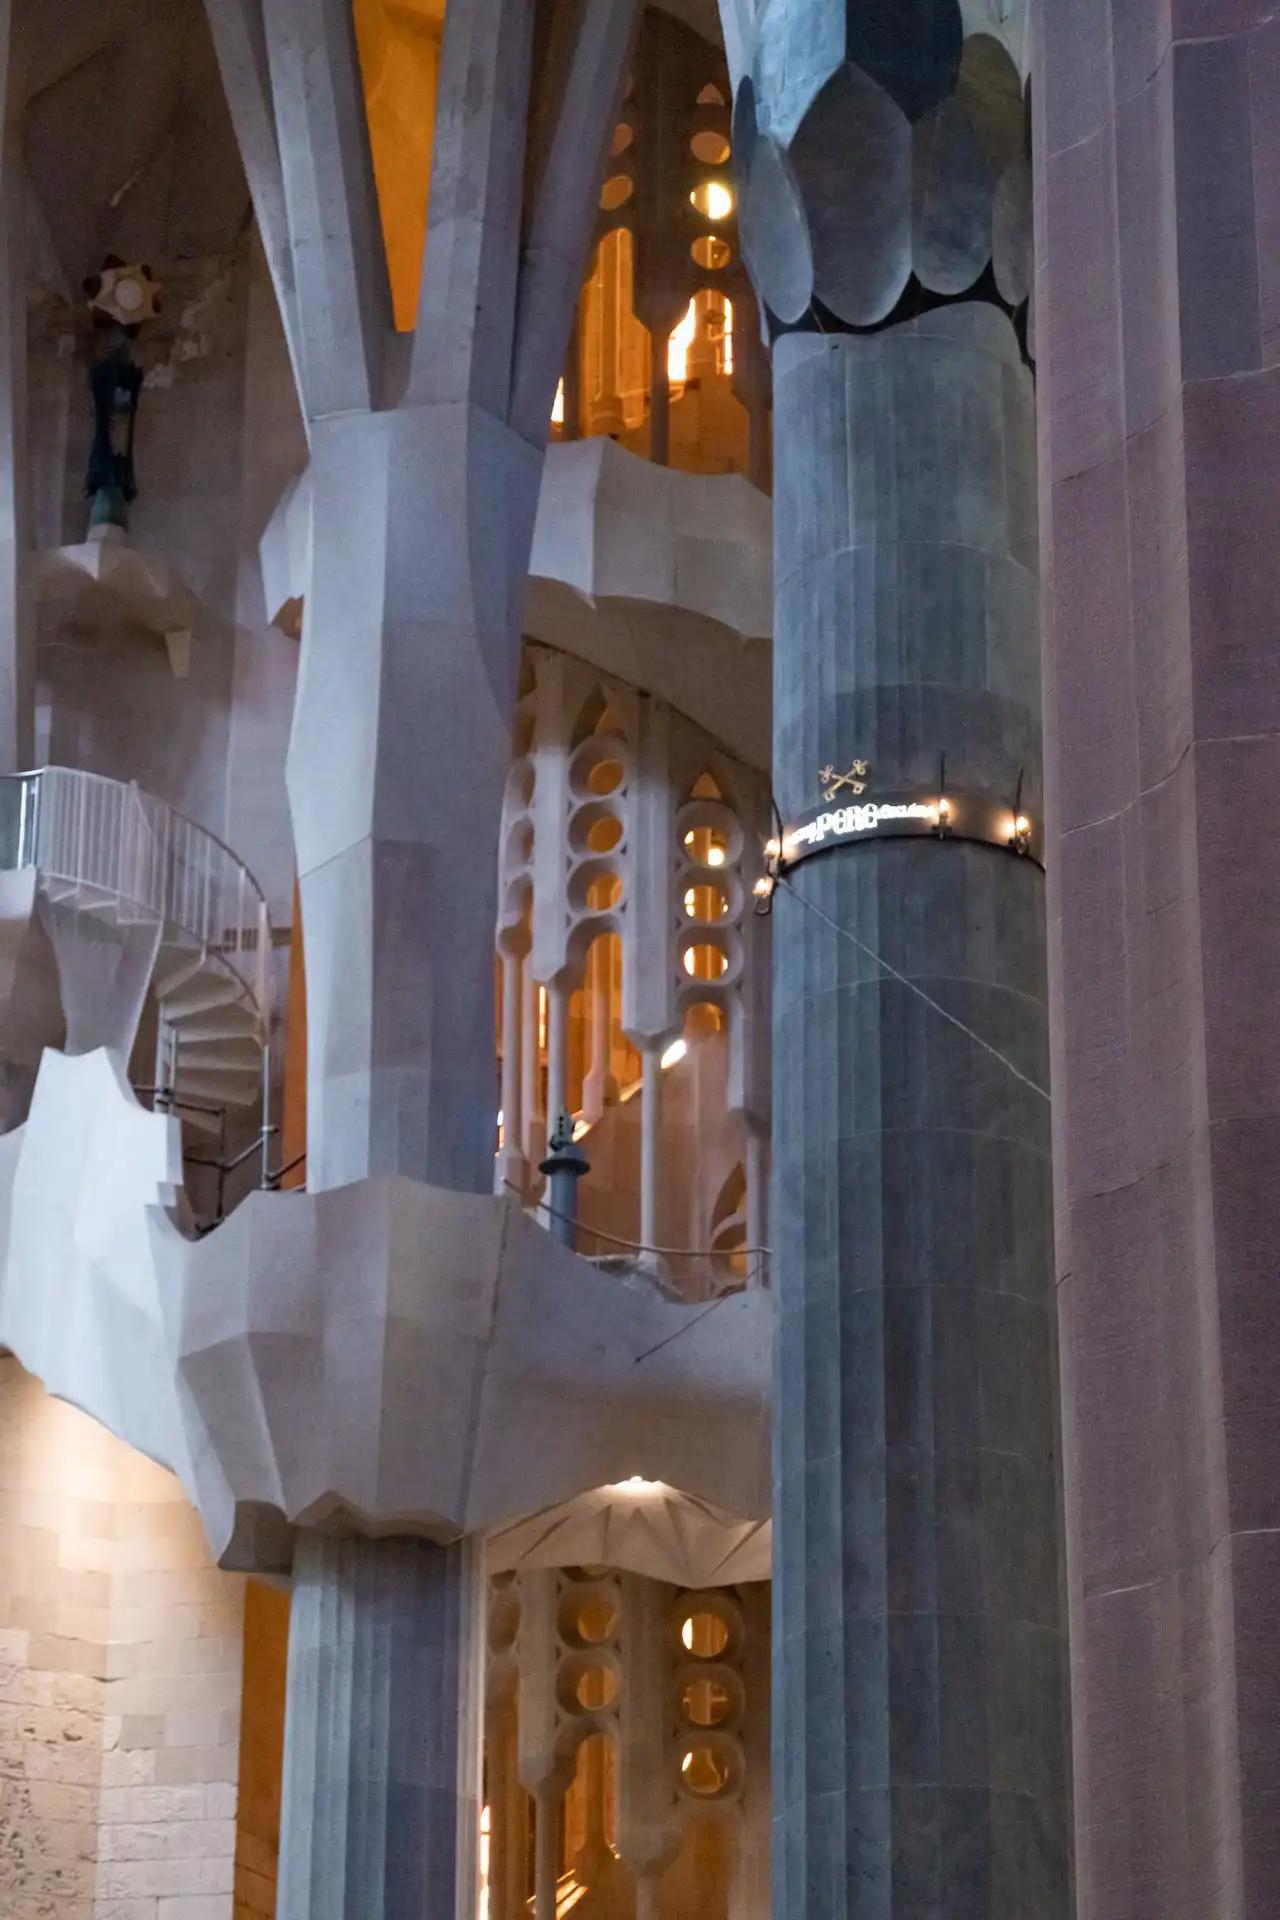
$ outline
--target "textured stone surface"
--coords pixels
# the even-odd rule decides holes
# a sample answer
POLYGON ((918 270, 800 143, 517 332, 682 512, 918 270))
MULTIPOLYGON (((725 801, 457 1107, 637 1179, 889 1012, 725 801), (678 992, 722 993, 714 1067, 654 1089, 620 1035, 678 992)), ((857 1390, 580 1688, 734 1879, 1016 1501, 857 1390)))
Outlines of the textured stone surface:
POLYGON ((1062 1337, 1081 1920, 1261 1920, 1280 1906, 1275 1783, 1280 1776, 1280 1570, 1275 1546, 1280 1454, 1274 1410, 1276 1187, 1280 835, 1265 800, 1280 770, 1280 701, 1275 612, 1280 590, 1280 361, 1276 331, 1276 163, 1280 108, 1280 29, 1272 7, 1242 0, 1098 2, 1041 9, 1037 228, 1050 807, 1058 1286, 1062 1337))
POLYGON ((197 1515, 172 1476, 45 1391, 11 1356, 0 1359, 0 1546, 6 1566, 0 1612, 0 1912, 16 1920, 231 1920, 240 1695, 242 1583, 212 1566, 197 1515))
MULTIPOLYGON (((1047 1105, 1002 1065, 784 891, 775 903, 775 1256, 779 1305, 775 1487, 775 1913, 816 1919, 1064 1920, 1070 1910, 1058 1517, 1047 1105)), ((962 305, 868 339, 790 335, 775 347, 776 494, 775 781, 784 823, 819 797, 818 768, 865 756, 874 788, 935 791, 943 751, 949 784, 1011 794, 1022 771, 1027 811, 1037 811, 1039 736, 1031 386, 1007 320, 988 307, 962 305)), ((987 848, 916 839, 836 851, 796 870, 796 892, 863 940, 1042 1087, 1047 1069, 1041 877, 1036 867, 987 848)))

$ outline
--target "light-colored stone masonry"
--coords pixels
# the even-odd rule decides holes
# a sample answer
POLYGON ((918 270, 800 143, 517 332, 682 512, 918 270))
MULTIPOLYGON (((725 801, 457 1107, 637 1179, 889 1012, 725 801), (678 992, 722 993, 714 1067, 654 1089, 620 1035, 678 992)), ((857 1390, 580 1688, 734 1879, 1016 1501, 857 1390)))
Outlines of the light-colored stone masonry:
POLYGON ((6 1920, 231 1920, 242 1654, 243 1582, 212 1565, 198 1519, 172 1475, 128 1448, 79 1411, 55 1400, 8 1355, 0 1359, 0 1912, 6 1920))

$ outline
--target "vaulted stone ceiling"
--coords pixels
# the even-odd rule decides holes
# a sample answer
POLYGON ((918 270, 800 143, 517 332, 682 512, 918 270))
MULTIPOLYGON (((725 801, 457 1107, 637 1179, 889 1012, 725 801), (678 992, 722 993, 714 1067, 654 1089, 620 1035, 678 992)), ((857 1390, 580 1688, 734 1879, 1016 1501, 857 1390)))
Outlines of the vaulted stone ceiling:
MULTIPOLYGON (((72 294, 108 250, 139 259, 206 254, 231 248, 251 218, 249 197, 200 0, 24 0, 19 0, 22 40, 28 57, 26 152, 32 190, 31 255, 36 279, 72 294)), ((438 25, 445 0, 356 0, 364 29, 379 11, 386 16, 387 38, 401 45, 438 25)), ((708 37, 719 39, 717 0, 661 0, 662 7, 708 37)), ((361 32, 366 52, 372 36, 361 32)))
POLYGON ((36 206, 38 276, 48 280, 60 269, 64 291, 75 290, 108 250, 143 259, 216 252, 233 246, 249 219, 249 199, 200 0, 94 0, 21 0, 23 40, 29 59, 26 153, 36 206))

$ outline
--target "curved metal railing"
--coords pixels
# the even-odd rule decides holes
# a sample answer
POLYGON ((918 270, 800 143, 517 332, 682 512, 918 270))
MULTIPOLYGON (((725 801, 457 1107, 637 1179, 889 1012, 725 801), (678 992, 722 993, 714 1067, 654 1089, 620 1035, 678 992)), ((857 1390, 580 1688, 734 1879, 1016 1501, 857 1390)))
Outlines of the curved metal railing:
POLYGON ((162 924, 235 975, 255 1009, 265 1033, 268 1018, 270 928, 264 895, 248 869, 215 835, 137 787, 76 769, 52 767, 0 778, 0 867, 36 867, 47 880, 108 895, 162 924))

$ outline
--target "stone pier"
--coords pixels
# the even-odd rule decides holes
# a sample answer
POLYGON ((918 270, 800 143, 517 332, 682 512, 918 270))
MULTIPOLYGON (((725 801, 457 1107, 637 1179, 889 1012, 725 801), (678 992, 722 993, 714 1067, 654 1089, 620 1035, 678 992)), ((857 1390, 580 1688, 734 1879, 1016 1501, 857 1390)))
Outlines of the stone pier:
POLYGON ((1070 1914, 1050 1207, 1045 991, 1043 872, 1008 846, 962 837, 984 806, 1039 808, 1040 780, 1033 390, 1010 322, 993 306, 955 304, 870 337, 792 333, 775 346, 776 515, 775 784, 784 824, 821 801, 820 769, 867 762, 867 790, 939 798, 943 754, 955 835, 868 839, 824 851, 791 870, 775 908, 775 1246, 780 1315, 776 1417, 775 1920, 1064 1919, 1070 1914))

